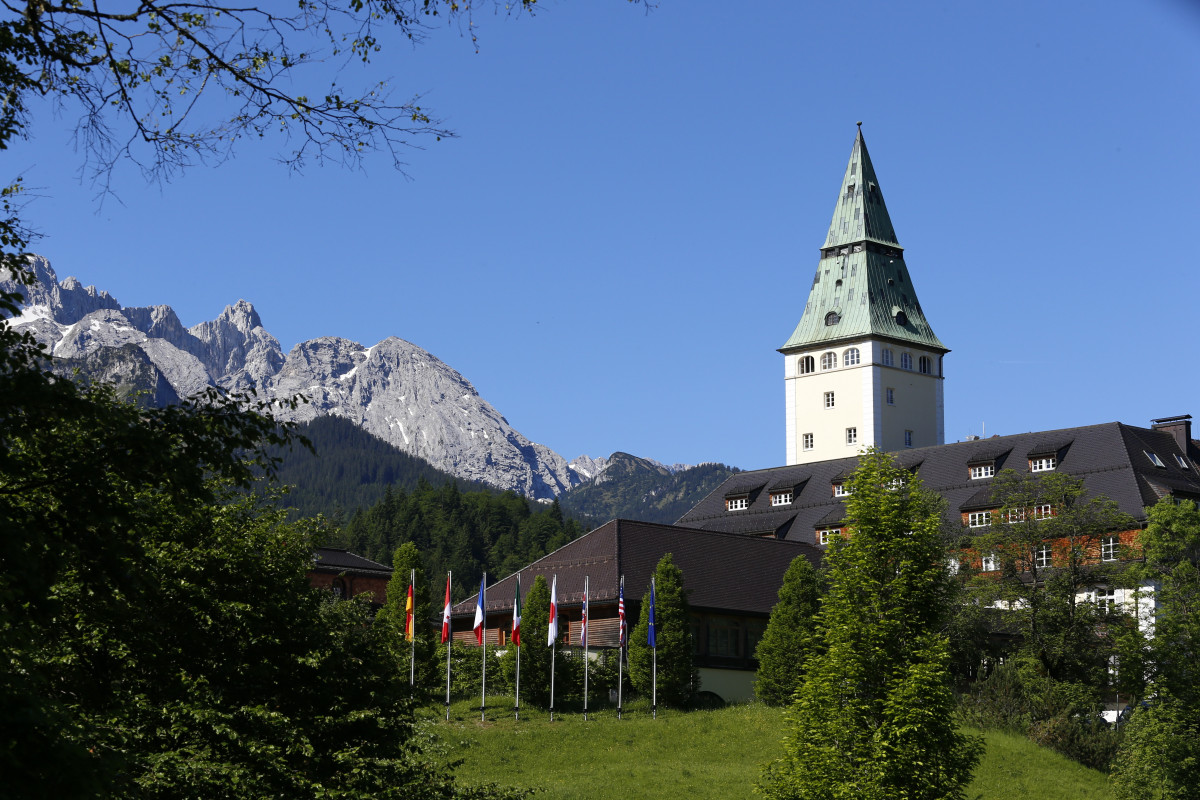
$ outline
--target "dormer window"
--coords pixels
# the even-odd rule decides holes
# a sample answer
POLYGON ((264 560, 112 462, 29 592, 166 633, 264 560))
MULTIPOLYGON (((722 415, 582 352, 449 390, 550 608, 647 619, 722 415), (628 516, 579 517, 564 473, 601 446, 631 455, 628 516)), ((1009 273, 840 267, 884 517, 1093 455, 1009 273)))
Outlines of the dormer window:
POLYGON ((838 482, 833 484, 833 497, 843 497, 851 495, 851 491, 844 482, 838 482))
POLYGON ((1030 471, 1035 472, 1052 471, 1056 469, 1057 463, 1057 456, 1049 455, 1051 456, 1041 456, 1030 459, 1030 471))
POLYGON ((793 501, 794 492, 791 488, 785 490, 781 490, 771 493, 770 498, 772 506, 777 506, 790 505, 793 501))
POLYGON ((727 511, 746 510, 749 504, 749 499, 748 495, 741 495, 739 496, 731 497, 726 499, 726 507, 727 511))
POLYGON ((973 480, 993 477, 995 473, 995 462, 988 462, 969 466, 969 470, 970 478, 973 480))
POLYGON ((838 324, 840 321, 840 315, 833 311, 827 313, 824 322, 826 326, 830 326, 838 324))
POLYGON ((834 538, 840 536, 841 532, 841 528, 830 528, 828 529, 822 529, 817 532, 817 540, 820 545, 828 545, 832 542, 834 538))

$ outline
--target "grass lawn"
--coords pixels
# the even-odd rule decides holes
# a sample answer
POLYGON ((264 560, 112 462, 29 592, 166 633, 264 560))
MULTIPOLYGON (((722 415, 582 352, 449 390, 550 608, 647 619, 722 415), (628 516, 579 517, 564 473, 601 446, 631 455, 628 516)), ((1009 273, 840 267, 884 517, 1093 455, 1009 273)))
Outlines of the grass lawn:
MULTIPOLYGON (((560 714, 551 724, 545 711, 523 711, 519 723, 500 711, 512 703, 489 697, 488 721, 480 722, 478 707, 466 700, 451 707, 451 722, 444 722, 443 709, 431 709, 429 725, 447 760, 462 759, 456 775, 467 784, 488 783, 543 789, 536 797, 552 800, 629 800, 639 798, 702 800, 751 797, 762 765, 781 754, 783 712, 756 704, 693 712, 661 711, 657 720, 651 719, 648 706, 629 705, 622 721, 607 707, 584 722, 579 713, 560 714)), ((1074 763, 1019 736, 988 731, 986 754, 967 793, 972 800, 1107 800, 1110 796, 1105 775, 1074 763)))

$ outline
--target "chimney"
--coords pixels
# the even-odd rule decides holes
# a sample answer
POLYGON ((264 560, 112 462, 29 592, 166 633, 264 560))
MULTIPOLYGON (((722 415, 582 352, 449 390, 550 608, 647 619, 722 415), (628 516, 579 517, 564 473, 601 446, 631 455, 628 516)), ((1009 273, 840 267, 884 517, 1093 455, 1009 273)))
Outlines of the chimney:
POLYGON ((1153 430, 1160 431, 1171 434, 1174 438, 1181 453, 1188 455, 1191 448, 1192 437, 1191 430, 1191 414, 1151 420, 1153 430))

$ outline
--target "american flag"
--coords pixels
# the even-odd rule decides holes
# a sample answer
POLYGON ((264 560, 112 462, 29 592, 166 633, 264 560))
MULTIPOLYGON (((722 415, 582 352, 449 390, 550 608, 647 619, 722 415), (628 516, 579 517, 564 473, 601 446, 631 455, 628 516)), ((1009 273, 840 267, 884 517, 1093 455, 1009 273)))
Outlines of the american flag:
POLYGON ((622 578, 619 589, 618 613, 619 617, 619 646, 624 647, 626 643, 627 628, 626 615, 623 593, 623 578, 622 578))

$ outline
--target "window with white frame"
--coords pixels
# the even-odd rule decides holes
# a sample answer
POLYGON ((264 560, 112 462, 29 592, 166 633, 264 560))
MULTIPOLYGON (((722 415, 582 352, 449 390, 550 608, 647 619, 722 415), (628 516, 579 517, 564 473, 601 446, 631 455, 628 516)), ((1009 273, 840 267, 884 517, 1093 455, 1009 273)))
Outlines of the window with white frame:
POLYGON ((807 451, 813 449, 814 445, 814 433, 804 433, 802 436, 802 449, 807 451))
POLYGON ((846 445, 853 445, 857 443, 857 427, 848 427, 846 430, 846 445))
POLYGON ((822 529, 817 532, 818 543, 821 545, 827 545, 831 543, 835 537, 839 536, 841 532, 840 528, 831 528, 829 529, 822 529))
POLYGON ((1033 507, 1033 518, 1036 520, 1042 520, 1047 519, 1053 516, 1053 508, 1051 504, 1041 504, 1033 507))
POLYGON ((815 370, 815 359, 811 356, 802 356, 797 363, 797 374, 803 375, 813 373, 815 370))
POLYGON ((1182 469, 1187 470, 1191 468, 1188 460, 1183 456, 1175 453, 1175 458, 1182 469))
POLYGON ((983 555, 981 558, 981 571, 986 572, 996 571, 999 567, 998 564, 999 562, 996 553, 989 553, 983 555))
POLYGON ((993 477, 995 473, 995 465, 993 461, 988 463, 972 465, 969 468, 970 479, 979 479, 993 477))
POLYGON ((727 511, 743 510, 748 508, 748 495, 728 498, 726 500, 727 511))
POLYGON ((1022 508, 1014 508, 1005 512, 1004 517, 1005 524, 1013 524, 1023 522, 1026 518, 1026 510, 1022 508))
POLYGON ((1165 468, 1165 464, 1156 453, 1144 450, 1144 452, 1154 466, 1161 468, 1165 468))
POLYGON ((1118 611, 1117 605, 1116 590, 1112 588, 1098 587, 1095 593, 1097 610, 1104 614, 1112 614, 1118 611))
POLYGON ((852 493, 845 483, 839 482, 833 484, 833 496, 838 497, 848 496, 852 493))
POLYGON ((893 366, 893 352, 888 348, 884 348, 882 351, 882 364, 885 366, 893 366))
POLYGON ((1052 561, 1051 547, 1047 544, 1038 545, 1034 550, 1034 564, 1038 569, 1051 567, 1052 561))
POLYGON ((949 575, 957 575, 960 568, 960 563, 958 559, 952 557, 947 560, 947 570, 949 575))
POLYGON ((1120 544, 1119 537, 1115 536, 1104 537, 1101 541, 1101 560, 1107 562, 1118 561, 1120 544))
POLYGON ((972 528, 986 527, 991 524, 993 512, 989 511, 968 512, 968 525, 972 528))
POLYGON ((912 370, 912 356, 906 352, 902 352, 900 359, 900 365, 902 369, 908 370, 912 370))
POLYGON ((931 368, 932 362, 930 358, 926 356, 921 356, 919 359, 919 372, 923 374, 931 374, 932 370, 931 368))
POLYGON ((832 390, 824 393, 824 408, 835 408, 835 394, 832 390))
POLYGON ((885 389, 886 397, 886 401, 887 405, 894 405, 895 396, 894 393, 894 388, 889 387, 885 389))
POLYGON ((836 353, 828 352, 823 354, 821 360, 821 370, 827 370, 837 368, 838 362, 836 353))
POLYGON ((793 490, 788 489, 771 493, 770 497, 772 506, 779 506, 792 504, 793 498, 793 490))
POLYGON ((1030 459, 1030 472, 1052 471, 1057 467, 1057 460, 1056 456, 1042 456, 1030 459))
POLYGON ((913 447, 913 430, 905 430, 904 437, 904 447, 913 447))
POLYGON ((860 352, 858 348, 848 348, 843 355, 843 362, 845 366, 852 366, 860 363, 860 352))

